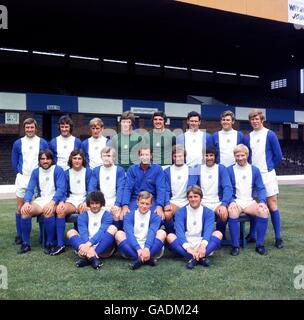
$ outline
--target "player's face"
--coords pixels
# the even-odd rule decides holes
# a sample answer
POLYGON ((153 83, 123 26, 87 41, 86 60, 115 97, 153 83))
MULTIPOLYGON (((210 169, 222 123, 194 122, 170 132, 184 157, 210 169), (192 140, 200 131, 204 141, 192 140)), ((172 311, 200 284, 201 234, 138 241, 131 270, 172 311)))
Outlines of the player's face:
POLYGON ((208 167, 212 167, 215 163, 215 155, 212 153, 206 153, 205 158, 205 162, 208 167))
POLYGON ((69 137, 71 135, 70 130, 70 125, 68 124, 61 124, 59 125, 60 129, 60 132, 61 136, 65 137, 69 137))
POLYGON ((101 206, 102 207, 100 202, 91 201, 90 200, 89 205, 91 212, 96 213, 97 213, 101 210, 101 206))
POLYGON ((42 154, 40 160, 39 158, 39 163, 42 168, 46 170, 50 168, 52 165, 52 159, 47 158, 45 154, 42 154))
POLYGON ((191 118, 187 120, 187 124, 189 128, 190 129, 194 131, 198 131, 199 129, 199 127, 201 123, 201 121, 200 121, 198 116, 193 116, 195 117, 189 117, 191 118))
POLYGON ((98 138, 100 137, 103 130, 103 129, 104 128, 99 125, 95 125, 91 127, 91 134, 93 138, 98 138))
POLYGON ((144 214, 150 210, 152 204, 151 202, 151 198, 147 199, 141 198, 137 201, 139 212, 143 214, 144 214))
POLYGON ((195 209, 199 208, 199 207, 201 203, 201 199, 200 195, 196 194, 192 192, 191 191, 188 195, 188 200, 191 207, 195 209))
POLYGON ((176 152, 178 153, 173 154, 173 161, 176 166, 182 166, 184 163, 184 152, 176 152))
POLYGON ((106 153, 102 153, 101 156, 103 163, 103 164, 105 167, 109 167, 113 165, 114 163, 114 159, 112 149, 110 152, 106 153))
POLYGON ((72 165, 73 169, 78 170, 80 170, 83 166, 83 159, 79 154, 72 157, 72 165))
POLYGON ((236 161, 238 165, 243 166, 245 166, 247 163, 247 159, 248 157, 246 153, 241 151, 238 152, 234 154, 235 158, 236 161))
POLYGON ((222 117, 220 122, 223 130, 226 131, 230 131, 232 128, 234 121, 233 121, 231 116, 224 116, 226 117, 222 117))
POLYGON ((125 133, 129 133, 132 129, 132 121, 129 119, 125 119, 121 120, 121 131, 125 133))
POLYGON ((150 149, 142 149, 140 152, 139 159, 140 157, 140 163, 143 164, 150 164, 151 162, 151 156, 150 149))
POLYGON ((164 118, 160 116, 155 116, 153 119, 153 123, 154 129, 156 129, 160 130, 164 129, 165 125, 164 118))
POLYGON ((25 124, 24 131, 25 131, 25 135, 29 138, 31 138, 35 136, 36 132, 36 127, 34 123, 30 124, 25 124))
POLYGON ((259 130, 263 128, 263 122, 258 114, 257 116, 255 116, 250 119, 250 123, 253 129, 255 130, 259 130))

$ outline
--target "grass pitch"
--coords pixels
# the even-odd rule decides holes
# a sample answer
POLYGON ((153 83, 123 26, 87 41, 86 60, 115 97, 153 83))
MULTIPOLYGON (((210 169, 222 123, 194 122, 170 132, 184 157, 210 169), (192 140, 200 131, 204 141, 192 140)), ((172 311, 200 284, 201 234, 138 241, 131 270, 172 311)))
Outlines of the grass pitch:
POLYGON ((32 251, 24 255, 17 255, 18 246, 12 245, 15 234, 14 212, 15 200, 0 200, 0 265, 6 266, 8 271, 8 289, 0 289, 0 299, 72 299, 131 300, 150 299, 154 300, 223 299, 252 299, 256 300, 281 299, 304 299, 304 289, 294 289, 294 279, 298 276, 294 272, 294 268, 298 265, 304 265, 304 207, 303 203, 304 186, 280 186, 279 205, 281 211, 282 229, 282 235, 286 247, 280 251, 273 246, 274 239, 273 228, 270 221, 265 244, 269 251, 268 256, 259 256, 254 249, 254 244, 249 244, 238 257, 232 257, 229 253, 231 247, 224 247, 211 257, 211 265, 208 269, 198 266, 193 270, 187 270, 183 259, 177 258, 167 250, 164 256, 156 267, 145 266, 135 271, 128 270, 128 261, 123 259, 116 253, 114 257, 104 260, 104 265, 101 270, 97 271, 90 267, 80 269, 76 268, 74 264, 76 257, 70 247, 63 255, 52 257, 44 254, 38 242, 38 226, 34 218, 31 237, 32 243, 32 251))

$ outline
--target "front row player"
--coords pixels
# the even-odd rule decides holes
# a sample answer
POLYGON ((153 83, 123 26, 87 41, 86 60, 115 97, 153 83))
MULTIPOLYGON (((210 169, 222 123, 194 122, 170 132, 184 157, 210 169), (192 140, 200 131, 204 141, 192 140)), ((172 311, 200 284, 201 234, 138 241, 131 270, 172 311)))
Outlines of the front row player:
POLYGON ((132 211, 124 216, 123 225, 125 231, 118 231, 115 236, 118 247, 126 256, 131 258, 135 261, 129 265, 132 270, 140 268, 142 264, 146 263, 154 267, 156 263, 156 257, 161 257, 163 248, 166 237, 166 233, 164 230, 160 230, 161 220, 160 216, 155 212, 151 212, 151 210, 153 195, 147 191, 143 191, 138 194, 137 201, 138 209, 132 211))
POLYGON ((269 211, 266 205, 266 192, 260 172, 258 168, 249 164, 247 161, 249 153, 249 149, 244 144, 240 144, 235 147, 234 153, 236 164, 227 168, 231 181, 233 189, 233 199, 228 208, 229 217, 228 221, 232 244, 231 255, 235 256, 239 254, 240 250, 239 239, 239 225, 238 220, 241 212, 256 217, 256 228, 257 232, 256 251, 262 255, 266 255, 267 251, 264 246, 264 240, 268 224, 269 211), (253 198, 255 192, 260 203, 256 202, 253 198))
POLYGON ((214 223, 215 219, 214 212, 206 207, 201 206, 201 202, 203 195, 201 188, 198 185, 194 185, 187 190, 187 198, 190 204, 181 208, 176 212, 175 219, 176 235, 172 233, 168 234, 167 239, 170 249, 189 260, 186 266, 189 269, 193 269, 198 264, 205 266, 209 266, 209 261, 207 258, 211 253, 220 248, 220 245, 222 237, 222 233, 219 231, 214 231, 214 223))
POLYGON ((78 218, 78 232, 74 229, 72 229, 67 232, 67 236, 73 248, 78 251, 80 258, 76 263, 76 267, 84 267, 90 265, 95 269, 100 269, 103 264, 100 258, 101 256, 107 258, 113 253, 112 246, 114 243, 114 236, 118 229, 112 224, 113 221, 111 213, 105 210, 105 201, 103 193, 99 191, 95 191, 88 194, 87 201, 88 210, 81 214, 78 218))
POLYGON ((47 149, 39 152, 38 161, 39 159, 39 167, 33 170, 26 192, 24 199, 24 204, 21 209, 21 226, 23 243, 18 253, 23 254, 31 250, 30 243, 30 235, 32 227, 32 217, 43 214, 46 233, 47 236, 46 247, 44 251, 47 254, 52 254, 55 250, 54 242, 55 226, 55 217, 56 205, 64 198, 66 186, 65 181, 65 177, 63 169, 57 165, 53 165, 54 157, 51 150, 47 149), (38 190, 38 197, 32 202, 31 202, 36 189, 38 190))

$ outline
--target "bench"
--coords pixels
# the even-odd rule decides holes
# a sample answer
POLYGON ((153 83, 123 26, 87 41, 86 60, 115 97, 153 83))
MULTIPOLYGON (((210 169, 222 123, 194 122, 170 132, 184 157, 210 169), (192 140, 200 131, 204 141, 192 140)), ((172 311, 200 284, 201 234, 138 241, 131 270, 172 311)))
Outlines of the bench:
MULTIPOLYGON (((39 231, 40 229, 39 241, 42 247, 45 247, 46 241, 46 232, 44 224, 44 218, 42 215, 38 215, 40 216, 37 216, 37 223, 39 223, 39 231)), ((77 222, 79 214, 75 213, 71 214, 66 217, 66 223, 73 223, 74 225, 74 229, 78 230, 78 227, 77 222)))
MULTIPOLYGON (((240 230, 240 234, 239 241, 240 239, 240 244, 243 248, 247 246, 247 243, 245 231, 245 224, 246 222, 250 222, 250 220, 249 216, 243 213, 241 213, 240 217, 239 215, 240 230)), ((221 244, 224 245, 231 245, 231 240, 224 239, 226 240, 222 240, 221 244)))

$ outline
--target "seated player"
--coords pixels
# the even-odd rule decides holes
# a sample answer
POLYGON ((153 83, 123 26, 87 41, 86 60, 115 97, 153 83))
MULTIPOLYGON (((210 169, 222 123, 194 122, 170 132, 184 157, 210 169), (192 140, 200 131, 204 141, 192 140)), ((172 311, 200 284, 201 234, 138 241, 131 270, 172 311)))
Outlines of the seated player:
POLYGON ((164 223, 167 233, 174 232, 174 217, 176 210, 188 204, 187 196, 186 194, 188 188, 196 183, 197 177, 190 174, 190 169, 185 163, 186 152, 184 148, 180 145, 174 145, 172 149, 172 157, 174 164, 169 167, 164 171, 165 175, 166 187, 166 194, 165 205, 164 209, 165 219, 164 223))
POLYGON ((167 240, 170 249, 189 260, 185 266, 189 269, 193 269, 198 264, 205 266, 209 266, 209 259, 206 258, 215 250, 219 249, 222 237, 222 233, 219 231, 214 231, 214 215, 213 211, 201 205, 203 194, 201 189, 198 185, 194 185, 187 190, 187 198, 190 204, 178 210, 175 215, 175 222, 176 234, 171 233, 167 235, 167 240))
POLYGON ((56 206, 64 198, 66 187, 64 172, 62 168, 53 164, 54 157, 52 151, 47 149, 39 152, 39 167, 33 170, 26 192, 24 199, 24 204, 21 209, 21 226, 23 243, 18 253, 21 254, 31 251, 30 240, 30 235, 32 227, 32 217, 34 216, 43 215, 47 238, 45 252, 47 254, 52 254, 55 250, 54 242, 55 226, 55 218, 56 206), (38 197, 32 201, 36 189, 38 192, 38 197))
POLYGON ((114 223, 120 230, 122 226, 122 219, 120 220, 121 205, 122 201, 123 192, 125 184, 125 173, 124 169, 120 166, 115 164, 115 159, 116 153, 114 148, 110 147, 106 147, 101 150, 101 157, 104 165, 96 167, 93 171, 92 176, 90 180, 89 187, 89 192, 99 190, 104 194, 105 200, 105 206, 108 211, 113 215, 114 223))
POLYGON ((267 231, 269 211, 266 204, 266 192, 261 175, 260 171, 257 167, 250 165, 247 161, 249 153, 249 149, 244 144, 240 144, 235 147, 234 152, 236 164, 227 168, 233 188, 233 199, 228 208, 229 217, 228 221, 232 244, 231 255, 235 256, 240 253, 239 236, 239 226, 238 219, 241 212, 256 217, 257 240, 256 243, 256 252, 262 255, 266 255, 267 251, 264 246, 264 239, 267 231), (259 201, 258 203, 252 198, 255 192, 259 201))
POLYGON ((121 211, 121 218, 128 212, 137 208, 137 197, 141 191, 146 191, 152 194, 154 199, 155 199, 152 204, 151 211, 156 211, 161 218, 164 219, 164 214, 163 210, 165 199, 165 194, 166 190, 165 183, 165 176, 161 166, 152 162, 152 154, 149 145, 141 145, 138 152, 140 163, 132 165, 127 171, 126 180, 122 202, 123 207, 121 211))
POLYGON ((91 175, 91 170, 86 165, 85 156, 82 150, 76 149, 71 152, 68 162, 70 169, 66 170, 65 174, 67 189, 66 195, 65 199, 58 204, 56 211, 56 222, 57 242, 57 246, 52 254, 53 255, 57 255, 65 251, 64 240, 65 223, 66 216, 67 216, 73 213, 80 213, 84 212, 87 208, 86 203, 86 199, 88 187, 91 175))
POLYGON ((155 212, 151 212, 152 201, 153 195, 145 191, 141 191, 137 198, 138 210, 133 210, 124 216, 123 224, 124 226, 124 231, 118 231, 115 236, 118 247, 126 256, 131 258, 135 261, 129 266, 133 270, 140 268, 145 263, 155 267, 156 261, 155 257, 160 257, 162 255, 162 251, 166 237, 166 231, 159 229, 161 224, 161 218, 155 212))
POLYGON ((72 229, 67 232, 67 236, 73 248, 78 251, 80 258, 76 263, 76 267, 84 267, 90 265, 95 269, 100 269, 103 264, 100 257, 106 258, 112 255, 113 252, 114 236, 118 229, 112 224, 112 215, 104 209, 105 201, 102 192, 97 191, 89 193, 86 201, 89 209, 80 215, 78 219, 78 231, 72 229))
POLYGON ((227 170, 225 166, 220 164, 216 164, 216 160, 217 152, 214 147, 207 146, 204 160, 205 164, 201 165, 199 173, 198 183, 202 189, 203 195, 202 204, 210 209, 215 213, 217 220, 216 226, 216 230, 219 230, 225 237, 225 232, 228 216, 228 212, 227 207, 231 200, 232 194, 232 188, 229 176, 227 170))

